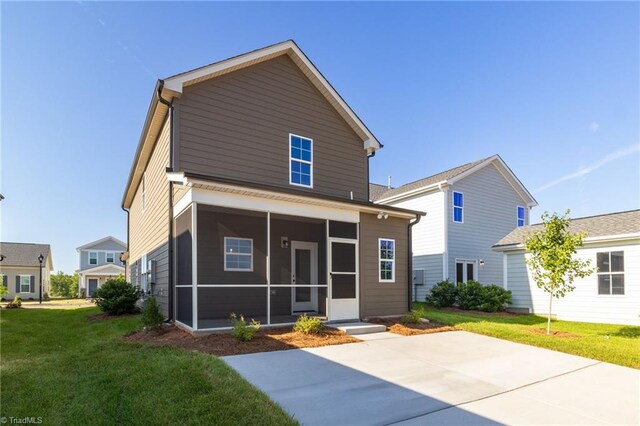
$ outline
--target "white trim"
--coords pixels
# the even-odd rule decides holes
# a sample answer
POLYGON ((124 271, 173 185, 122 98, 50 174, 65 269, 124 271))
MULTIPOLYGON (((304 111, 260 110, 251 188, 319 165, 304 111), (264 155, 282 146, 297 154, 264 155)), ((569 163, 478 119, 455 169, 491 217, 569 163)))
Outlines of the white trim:
MULTIPOLYGON (((31 294, 30 287, 31 289, 31 275, 18 274, 20 282, 20 289, 19 294, 31 294), (27 292, 22 291, 23 287, 22 278, 24 277, 28 278, 28 284, 27 282, 28 290, 27 292)), ((9 283, 7 280, 7 284, 9 287, 9 283)), ((35 282, 35 277, 34 279, 34 284, 35 282)))
POLYGON ((291 39, 281 43, 231 58, 168 78, 164 80, 164 89, 179 97, 185 86, 209 79, 225 73, 234 71, 285 54, 289 55, 293 61, 320 92, 356 132, 364 135, 363 149, 373 152, 382 147, 380 143, 353 111, 333 88, 306 56, 291 39), (312 79, 305 71, 311 72, 312 79))
POLYGON ((469 280, 467 273, 467 265, 472 263, 473 267, 473 275, 474 273, 473 281, 479 281, 478 273, 479 271, 478 265, 479 263, 477 259, 461 258, 455 258, 454 264, 455 266, 454 271, 455 269, 454 279, 456 285, 458 281, 457 276, 457 264, 459 263, 463 264, 463 278, 462 282, 467 283, 469 280))
POLYGON ((289 133, 289 184, 295 186, 306 188, 313 189, 313 174, 313 166, 314 154, 313 150, 314 142, 312 138, 307 137, 291 133, 289 133), (292 137, 296 137, 300 139, 309 140, 311 143, 311 161, 293 158, 291 153, 292 149, 292 137), (308 164, 310 167, 310 185, 305 185, 300 183, 296 183, 292 182, 292 170, 291 166, 293 161, 296 161, 302 164, 308 164))
POLYGON ((609 296, 620 297, 626 295, 626 283, 624 282, 625 272, 624 266, 625 250, 607 250, 607 248, 603 248, 604 251, 596 251, 595 256, 595 262, 597 267, 598 254, 608 254, 609 260, 609 271, 602 271, 596 270, 596 287, 595 292, 596 296, 601 297, 605 297, 609 296), (621 252, 623 255, 623 271, 611 271, 612 259, 611 254, 615 252, 621 252), (623 275, 623 294, 613 294, 613 275, 623 275), (600 294, 599 277, 601 276, 609 276, 610 280, 609 285, 609 293, 600 294))
POLYGON ((291 293, 291 312, 310 311, 318 311, 318 245, 316 242, 294 241, 290 241, 291 261, 292 286, 291 293), (308 285, 298 285, 293 283, 293 276, 295 276, 295 249, 305 249, 310 251, 310 269, 311 267, 310 275, 311 283, 308 285), (310 302, 295 302, 295 288, 310 288, 310 302), (304 303, 308 303, 308 305, 302 306, 296 306, 304 303), (309 309, 305 309, 305 307, 309 307, 309 309))
MULTIPOLYGON (((640 233, 631 233, 627 234, 612 235, 592 237, 588 237, 583 240, 585 246, 592 246, 601 243, 617 242, 632 241, 640 238, 640 233)), ((518 251, 525 250, 524 243, 515 243, 517 244, 512 244, 496 246, 492 247, 492 250, 497 251, 518 251)))
POLYGON ((396 243, 395 239, 385 238, 378 238, 378 248, 377 246, 378 254, 378 268, 377 266, 378 274, 378 283, 395 283, 396 249, 397 251, 396 243), (393 242, 393 259, 381 259, 381 241, 393 242), (381 261, 392 261, 392 279, 382 279, 381 276, 382 269, 381 268, 381 261))
POLYGON ((106 251, 105 254, 105 263, 108 264, 115 264, 116 254, 115 256, 115 251, 106 251), (110 262, 109 259, 109 254, 111 254, 112 259, 110 262))
POLYGON ((99 261, 98 255, 98 251, 96 250, 89 250, 88 253, 88 265, 98 265, 99 261), (91 254, 94 253, 95 253, 96 257, 96 261, 95 263, 91 263, 91 254))
MULTIPOLYGON (((354 272, 333 272, 331 247, 333 243, 342 243, 355 245, 355 298, 348 299, 344 298, 337 299, 331 298, 328 304, 331 308, 331 317, 327 316, 329 321, 347 320, 358 319, 360 316, 360 297, 359 265, 360 261, 359 256, 359 226, 358 231, 357 239, 351 239, 328 237, 328 269, 330 285, 328 293, 332 295, 332 275, 354 275, 354 272)), ((328 227, 327 229, 327 236, 329 236, 328 227)))
POLYGON ((464 193, 459 191, 452 191, 451 205, 452 209, 451 214, 451 219, 453 223, 459 223, 464 224, 464 212, 465 200, 464 193), (460 194, 462 197, 462 206, 456 206, 455 203, 455 194, 460 194), (457 208, 461 209, 461 221, 456 221, 455 218, 455 209, 457 208))
POLYGON ((83 274, 92 273, 96 273, 104 269, 110 268, 114 268, 120 271, 124 272, 124 267, 115 263, 108 263, 91 268, 79 271, 79 273, 83 274))
POLYGON ((223 260, 224 264, 224 272, 253 272, 254 258, 254 252, 253 247, 254 243, 253 238, 233 237, 228 237, 224 236, 224 253, 223 251, 224 258, 223 260), (250 241, 251 245, 251 253, 227 253, 227 240, 250 241), (250 257, 250 269, 238 268, 231 268, 227 266, 227 254, 242 256, 246 257, 250 257))
POLYGON ((442 268, 443 282, 449 279, 448 249, 448 232, 449 212, 448 214, 449 204, 448 200, 449 188, 442 188, 443 196, 443 206, 444 210, 443 215, 443 242, 444 248, 442 256, 442 268))
POLYGON ((198 234, 197 221, 197 203, 193 201, 192 206, 192 281, 192 325, 194 329, 198 330, 198 311, 197 307, 198 297, 198 266, 197 243, 198 234))
POLYGON ((267 296, 267 325, 271 325, 271 289, 270 291, 271 283, 270 273, 271 271, 270 265, 271 255, 271 216, 270 212, 267 212, 267 234, 266 239, 267 243, 266 266, 267 296))
POLYGON ((503 253, 503 288, 508 291, 508 257, 507 253, 503 253))
POLYGON ((126 249, 126 243, 112 236, 108 236, 98 240, 88 243, 76 248, 76 251, 81 252, 79 251, 87 249, 95 245, 97 245, 110 240, 115 242, 122 246, 122 247, 126 249))

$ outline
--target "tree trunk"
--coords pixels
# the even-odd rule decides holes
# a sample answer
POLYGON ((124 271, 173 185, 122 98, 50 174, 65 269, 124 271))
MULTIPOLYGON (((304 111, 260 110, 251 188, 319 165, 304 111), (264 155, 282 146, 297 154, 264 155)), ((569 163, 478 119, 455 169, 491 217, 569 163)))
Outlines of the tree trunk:
POLYGON ((547 335, 550 335, 550 327, 551 317, 552 305, 553 293, 550 293, 549 304, 548 316, 547 327, 547 335))

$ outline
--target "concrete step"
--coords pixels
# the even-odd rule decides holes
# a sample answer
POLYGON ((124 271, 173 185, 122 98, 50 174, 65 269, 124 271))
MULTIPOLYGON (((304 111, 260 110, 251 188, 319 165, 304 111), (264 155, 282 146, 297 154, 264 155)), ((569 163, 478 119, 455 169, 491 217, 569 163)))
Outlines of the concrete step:
POLYGON ((345 323, 327 324, 327 326, 341 330, 350 335, 356 335, 386 332, 386 326, 382 325, 374 324, 363 322, 354 322, 350 323, 345 323))

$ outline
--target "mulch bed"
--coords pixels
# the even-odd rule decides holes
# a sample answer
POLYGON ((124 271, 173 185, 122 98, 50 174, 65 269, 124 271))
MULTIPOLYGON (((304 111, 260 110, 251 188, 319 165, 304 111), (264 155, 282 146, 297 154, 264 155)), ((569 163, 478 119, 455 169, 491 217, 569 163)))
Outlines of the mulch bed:
POLYGON ((308 348, 359 342, 361 341, 341 331, 329 328, 319 335, 307 335, 293 331, 291 327, 266 329, 260 330, 250 342, 240 342, 228 332, 221 332, 197 337, 174 326, 167 326, 160 330, 151 332, 139 331, 125 337, 125 341, 152 344, 150 345, 176 347, 208 353, 218 356, 236 355, 304 348, 308 348))
POLYGON ((140 315, 140 313, 134 313, 119 315, 113 315, 108 313, 102 312, 100 313, 94 314, 87 317, 87 320, 92 321, 98 321, 115 319, 128 317, 140 315))
POLYGON ((550 337, 567 338, 577 338, 581 337, 577 335, 569 332, 559 331, 555 331, 551 330, 550 334, 548 335, 547 336, 546 329, 535 328, 531 328, 526 330, 528 332, 532 334, 546 336, 550 337))
POLYGON ((388 331, 392 333, 407 336, 436 333, 450 331, 456 331, 461 329, 453 326, 447 326, 437 323, 429 322, 414 324, 405 324, 400 321, 400 318, 370 318, 366 321, 376 324, 386 325, 388 331))

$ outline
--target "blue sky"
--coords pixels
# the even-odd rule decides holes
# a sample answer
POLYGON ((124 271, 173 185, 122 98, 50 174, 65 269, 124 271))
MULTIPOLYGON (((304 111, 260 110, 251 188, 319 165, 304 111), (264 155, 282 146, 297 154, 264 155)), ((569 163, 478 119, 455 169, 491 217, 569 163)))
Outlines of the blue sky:
POLYGON ((0 203, 2 241, 51 242, 56 268, 69 272, 77 268, 76 247, 109 234, 126 239, 126 215, 120 208, 121 197, 156 79, 293 37, 385 146, 372 162, 371 179, 382 183, 390 173, 396 186, 498 152, 540 202, 533 215, 536 219, 544 210, 561 211, 570 207, 574 217, 640 207, 640 81, 639 3, 119 3, 1 3, 1 192, 7 198, 0 203))

